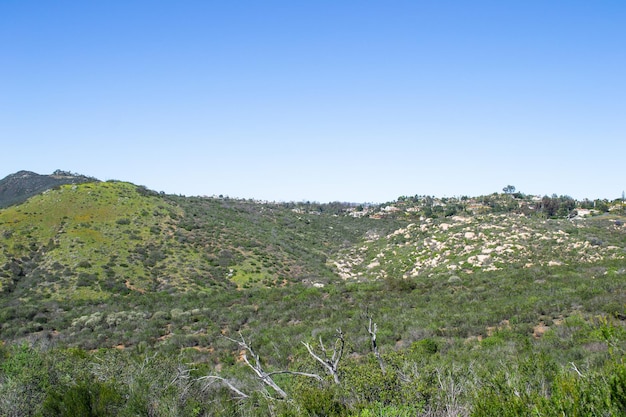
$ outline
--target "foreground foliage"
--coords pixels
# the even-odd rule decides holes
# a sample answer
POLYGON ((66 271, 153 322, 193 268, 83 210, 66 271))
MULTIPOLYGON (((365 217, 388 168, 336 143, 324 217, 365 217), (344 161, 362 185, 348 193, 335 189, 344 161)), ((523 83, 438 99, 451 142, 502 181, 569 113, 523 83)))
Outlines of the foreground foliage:
MULTIPOLYGON (((218 374, 215 367, 195 355, 193 350, 182 350, 175 356, 148 349, 105 349, 89 352, 80 349, 52 348, 41 344, 4 346, 0 351, 0 416, 134 416, 139 415, 170 416, 450 416, 621 416, 626 412, 626 365, 623 360, 626 332, 622 323, 606 316, 589 323, 576 316, 561 325, 565 332, 552 331, 540 340, 505 330, 481 341, 459 341, 437 338, 423 338, 406 348, 381 355, 386 364, 384 372, 373 354, 353 352, 340 366, 341 383, 335 384, 330 377, 319 380, 286 374, 277 379, 289 396, 283 400, 255 378, 238 359, 231 366, 221 367, 220 378, 251 394, 244 399, 218 380, 206 377, 218 374), (586 340, 593 353, 574 361, 568 361, 572 352, 554 349, 571 338, 586 340)), ((286 366, 293 370, 319 371, 319 364, 292 345, 292 357, 286 366)), ((277 368, 276 358, 267 358, 266 367, 277 368)))

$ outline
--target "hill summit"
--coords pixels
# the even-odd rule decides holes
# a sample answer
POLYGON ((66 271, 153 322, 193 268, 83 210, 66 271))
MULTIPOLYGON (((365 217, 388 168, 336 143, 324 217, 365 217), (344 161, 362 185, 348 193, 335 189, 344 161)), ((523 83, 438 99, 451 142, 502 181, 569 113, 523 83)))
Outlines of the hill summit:
POLYGON ((51 175, 42 175, 34 172, 23 170, 17 172, 9 175, 0 181, 0 208, 6 207, 24 202, 29 198, 42 192, 64 184, 75 184, 98 181, 94 178, 83 175, 57 169, 51 175))

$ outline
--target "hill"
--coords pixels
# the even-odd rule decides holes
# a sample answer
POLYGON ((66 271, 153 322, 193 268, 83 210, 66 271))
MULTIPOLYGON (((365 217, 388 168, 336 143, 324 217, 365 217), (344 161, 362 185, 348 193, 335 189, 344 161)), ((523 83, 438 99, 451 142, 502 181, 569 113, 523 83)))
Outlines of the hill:
POLYGON ((617 411, 626 385, 626 369, 619 362, 626 349, 626 229, 621 202, 575 201, 565 196, 539 197, 508 193, 486 196, 440 199, 426 196, 402 197, 393 202, 371 206, 337 203, 271 203, 249 200, 163 195, 124 181, 87 181, 54 186, 0 211, 0 341, 0 400, 16 409, 51 407, 95 395, 110 395, 111 415, 240 415, 266 415, 268 410, 277 415, 527 415, 533 410, 566 410, 554 392, 565 389, 585 404, 581 416, 598 403, 617 411), (291 400, 277 403, 280 391, 255 378, 249 367, 257 364, 291 400), (326 365, 340 359, 336 381, 312 355, 316 352, 326 365), (299 379, 297 372, 316 375, 322 379, 299 379), (89 387, 84 397, 76 392, 89 387))
POLYGON ((313 214, 278 204, 262 204, 242 200, 191 198, 159 195, 144 188, 121 182, 92 182, 75 185, 63 185, 34 197, 20 205, 0 211, 0 231, 3 241, 0 262, 3 266, 0 281, 2 291, 21 296, 30 294, 58 299, 103 299, 133 291, 143 293, 148 291, 165 292, 205 291, 215 287, 273 286, 308 280, 328 281, 334 273, 326 261, 328 256, 339 248, 355 242, 369 228, 380 227, 382 231, 391 230, 395 221, 380 221, 322 214, 319 210, 313 214))
POLYGON ((57 170, 50 175, 42 175, 28 171, 20 171, 14 174, 9 175, 0 181, 0 208, 6 207, 26 201, 28 198, 55 187, 65 184, 76 184, 97 181, 93 178, 60 170, 57 170))

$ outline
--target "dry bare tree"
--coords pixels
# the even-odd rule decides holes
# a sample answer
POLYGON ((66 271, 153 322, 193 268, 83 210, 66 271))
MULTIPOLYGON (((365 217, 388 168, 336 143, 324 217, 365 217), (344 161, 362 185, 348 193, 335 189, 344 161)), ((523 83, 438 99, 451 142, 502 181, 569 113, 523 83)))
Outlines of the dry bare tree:
POLYGON ((379 364, 381 370, 384 375, 386 373, 385 366, 382 358, 378 349, 377 340, 377 324, 373 320, 372 316, 369 313, 369 311, 366 311, 365 318, 368 320, 368 324, 366 328, 370 336, 371 346, 372 351, 374 354, 379 364))
POLYGON ((338 366, 343 354, 345 343, 344 335, 341 329, 336 329, 337 337, 334 343, 331 356, 330 357, 328 351, 324 345, 321 336, 319 339, 319 345, 321 352, 321 356, 315 353, 309 343, 302 342, 307 349, 310 355, 320 363, 333 378, 334 382, 339 385, 340 381, 338 371, 338 366))
MULTIPOLYGON (((266 385, 272 388, 281 399, 287 399, 288 395, 274 380, 272 377, 278 374, 287 374, 303 376, 313 378, 323 382, 323 378, 316 374, 303 372, 283 370, 279 371, 267 372, 264 370, 259 356, 245 339, 241 333, 239 332, 240 340, 233 339, 225 336, 224 337, 233 342, 238 344, 243 351, 242 354, 242 359, 246 364, 256 375, 258 379, 266 385), (252 358, 252 362, 248 357, 249 354, 252 358)), ((219 380, 226 384, 229 388, 243 398, 249 397, 248 396, 236 388, 228 381, 223 378, 214 376, 207 376, 206 379, 214 379, 219 380)))

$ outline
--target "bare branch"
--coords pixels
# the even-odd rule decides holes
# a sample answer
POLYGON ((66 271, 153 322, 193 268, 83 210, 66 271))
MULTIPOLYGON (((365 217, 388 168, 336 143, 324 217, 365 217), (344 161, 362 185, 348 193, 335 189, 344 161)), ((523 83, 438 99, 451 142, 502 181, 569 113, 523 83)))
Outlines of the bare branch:
POLYGON ((280 387, 279 387, 271 377, 271 374, 266 373, 263 369, 261 363, 259 356, 254 351, 250 345, 245 340, 245 339, 240 332, 241 342, 227 337, 226 338, 238 344, 244 351, 242 357, 244 361, 255 373, 261 381, 272 388, 281 398, 286 399, 288 396, 286 392, 280 387), (250 362, 247 356, 247 352, 251 355, 254 361, 254 364, 250 362))
POLYGON ((196 369, 190 369, 183 365, 179 363, 176 370, 177 374, 170 383, 170 385, 172 385, 178 382, 183 381, 187 381, 190 379, 190 375, 191 371, 196 369))
MULTIPOLYGON (((218 376, 212 375, 207 375, 209 376, 204 376, 197 379, 198 381, 203 380, 218 380, 225 384, 228 388, 234 392, 241 398, 248 398, 249 396, 238 389, 231 383, 227 380, 224 378, 218 376)), ((203 391, 205 391, 212 383, 213 382, 209 382, 203 387, 203 391)))
POLYGON ((584 376, 579 370, 575 364, 574 362, 570 362, 570 364, 572 368, 580 377, 584 377, 584 376))
POLYGON ((317 374, 308 373, 304 372, 294 371, 282 370, 284 371, 276 371, 268 373, 267 375, 270 376, 278 374, 286 374, 302 376, 313 378, 318 380, 319 381, 323 381, 323 378, 321 377, 317 374))
POLYGON ((336 331, 338 337, 335 342, 335 346, 333 350, 333 354, 331 360, 333 363, 333 367, 336 369, 343 354, 344 347, 345 345, 345 341, 344 336, 342 331, 339 327, 336 331))
POLYGON ((339 385, 340 381, 338 375, 338 365, 343 353, 345 342, 344 336, 342 330, 337 328, 337 338, 334 345, 331 358, 328 357, 327 351, 320 336, 319 340, 320 348, 323 354, 323 358, 315 353, 309 343, 302 342, 307 349, 310 355, 322 365, 333 378, 334 382, 339 385))
POLYGON ((366 318, 368 319, 368 323, 367 330, 370 336, 372 352, 373 352, 379 364, 381 370, 384 375, 386 372, 383 360, 378 349, 376 340, 377 336, 377 324, 373 322, 373 319, 369 312, 366 312, 366 318))

